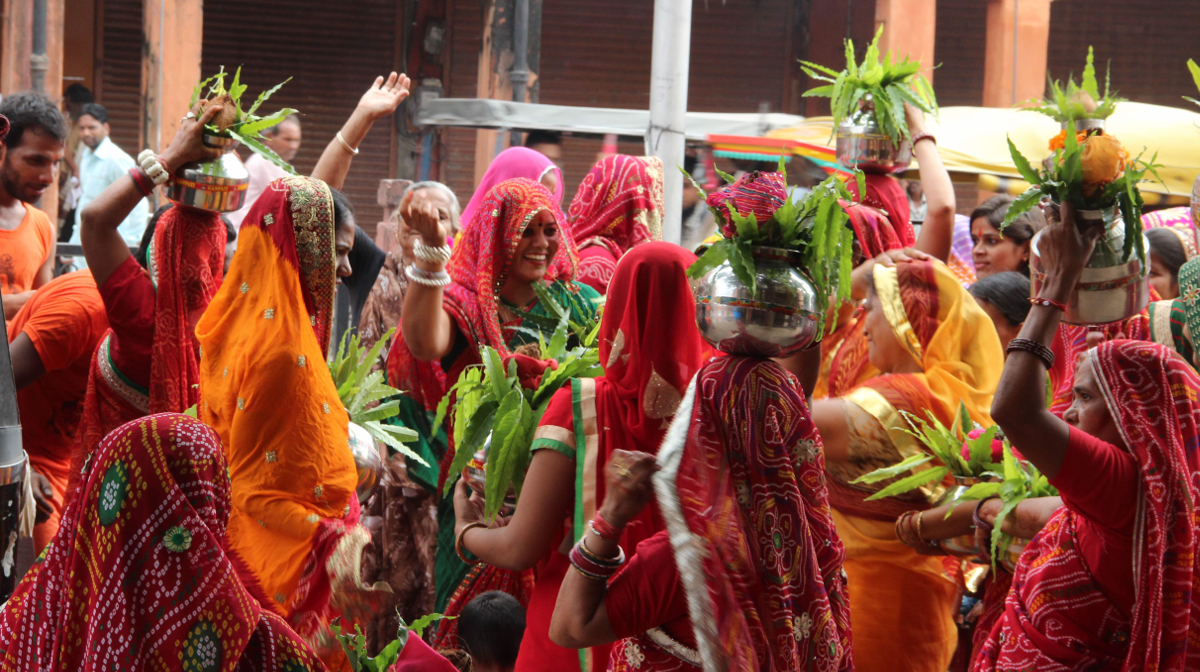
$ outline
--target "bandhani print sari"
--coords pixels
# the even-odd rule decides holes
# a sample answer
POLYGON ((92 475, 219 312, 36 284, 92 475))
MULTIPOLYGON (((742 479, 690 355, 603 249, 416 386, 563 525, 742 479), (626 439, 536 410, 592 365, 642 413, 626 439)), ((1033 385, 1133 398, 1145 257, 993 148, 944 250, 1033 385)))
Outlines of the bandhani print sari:
POLYGON ((1135 603, 1126 623, 1105 617, 1117 611, 1095 588, 1095 583, 1075 543, 1078 514, 1063 506, 1025 549, 1017 564, 1004 618, 995 626, 976 663, 975 671, 1109 669, 1173 672, 1200 668, 1200 604, 1192 598, 1198 571, 1195 549, 1200 532, 1197 516, 1200 430, 1200 381, 1194 369, 1164 346, 1144 342, 1112 341, 1088 352, 1107 405, 1127 446, 1140 465, 1141 482, 1133 538, 1135 603))
POLYGON ((568 214, 572 236, 578 242, 580 253, 578 281, 588 285, 605 295, 618 261, 633 246, 662 238, 661 226, 664 213, 663 192, 663 168, 661 160, 656 157, 637 157, 626 155, 612 155, 600 160, 583 180, 571 204, 568 214))
POLYGON ((226 524, 232 510, 230 481, 219 437, 205 424, 181 414, 156 414, 120 426, 104 439, 89 464, 75 498, 68 504, 60 531, 18 586, 0 614, 0 669, 18 671, 83 670, 135 672, 143 670, 243 670, 293 672, 324 670, 320 660, 280 617, 260 604, 260 598, 244 586, 227 552, 226 524))
MULTIPOLYGON (((731 356, 714 359, 699 371, 689 388, 657 457, 660 471, 654 479, 658 503, 668 529, 698 647, 698 659, 705 672, 729 670, 810 670, 828 672, 855 669, 844 564, 845 552, 834 528, 827 495, 821 441, 796 379, 770 360, 731 356)), ((623 664, 613 669, 674 669, 652 632, 638 638, 634 650, 643 652, 644 660, 623 664)))
POLYGON ((199 418, 216 430, 226 450, 233 487, 229 532, 231 551, 270 602, 335 670, 346 661, 327 627, 339 615, 350 623, 370 618, 384 595, 360 585, 361 550, 371 537, 362 524, 356 495, 357 471, 348 446, 348 418, 325 362, 331 328, 335 288, 334 217, 330 189, 318 179, 291 176, 272 183, 243 219, 239 247, 228 277, 195 330, 202 346, 199 418))

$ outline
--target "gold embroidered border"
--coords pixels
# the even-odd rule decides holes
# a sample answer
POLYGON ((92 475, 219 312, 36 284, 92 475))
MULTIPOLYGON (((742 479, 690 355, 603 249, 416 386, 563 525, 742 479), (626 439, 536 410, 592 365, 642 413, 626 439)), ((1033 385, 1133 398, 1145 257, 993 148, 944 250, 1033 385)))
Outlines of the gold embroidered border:
POLYGON ((884 313, 895 334, 919 363, 923 363, 923 357, 921 345, 907 317, 902 300, 900 296, 897 269, 893 267, 887 267, 876 264, 872 272, 876 291, 879 296, 884 313))
MULTIPOLYGON (((927 452, 916 438, 906 430, 910 429, 907 421, 892 404, 873 388, 860 386, 841 398, 846 402, 853 403, 877 419, 886 431, 893 444, 902 457, 907 458, 927 452)), ((945 491, 945 486, 938 481, 920 488, 930 503, 936 502, 945 491)), ((911 470, 913 474, 932 467, 928 463, 911 470)))
POLYGON ((149 396, 135 389, 123 379, 122 375, 113 367, 110 357, 110 345, 111 333, 105 337, 101 343, 97 359, 101 374, 108 386, 124 400, 138 410, 144 413, 149 413, 150 401, 149 396))

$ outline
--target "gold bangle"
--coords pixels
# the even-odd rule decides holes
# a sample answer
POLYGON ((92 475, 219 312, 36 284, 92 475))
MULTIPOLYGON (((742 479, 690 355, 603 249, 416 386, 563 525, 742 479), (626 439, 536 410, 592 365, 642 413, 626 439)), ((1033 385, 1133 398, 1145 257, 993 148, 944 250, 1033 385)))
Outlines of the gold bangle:
POLYGON ((464 564, 471 565, 480 565, 485 564, 480 560, 472 561, 465 557, 463 544, 465 533, 469 530, 475 528, 481 528, 486 529, 487 525, 481 522, 475 522, 467 524, 458 534, 455 543, 455 550, 458 557, 464 564))

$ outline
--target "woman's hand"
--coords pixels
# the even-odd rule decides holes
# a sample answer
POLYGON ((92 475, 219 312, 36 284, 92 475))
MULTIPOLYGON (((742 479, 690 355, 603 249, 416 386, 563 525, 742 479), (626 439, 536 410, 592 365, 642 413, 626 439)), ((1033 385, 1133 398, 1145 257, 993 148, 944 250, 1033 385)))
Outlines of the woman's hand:
POLYGON ((484 516, 484 499, 470 489, 464 478, 460 478, 455 487, 453 503, 455 512, 455 532, 456 538, 467 525, 474 523, 481 523, 491 527, 502 527, 507 524, 508 519, 498 515, 494 520, 489 522, 484 516))
POLYGON ((896 262, 925 261, 934 258, 921 251, 914 248, 904 248, 885 251, 874 259, 874 263, 887 267, 895 266, 896 262))
POLYGON ((439 247, 445 244, 448 233, 441 224, 439 213, 432 196, 435 190, 423 189, 415 192, 410 192, 404 199, 399 210, 400 217, 404 220, 405 225, 420 235, 424 245, 432 247, 439 247))
POLYGON ((189 114, 196 116, 185 117, 171 142, 159 155, 173 173, 184 164, 215 159, 221 155, 222 150, 204 145, 202 139, 205 127, 224 107, 220 105, 211 105, 204 109, 202 100, 189 114))
POLYGON ((37 471, 31 469, 31 478, 32 490, 37 510, 36 519, 36 523, 42 523, 49 519, 54 512, 54 492, 49 480, 37 471))
POLYGON ((651 479, 658 468, 654 456, 643 452, 616 450, 606 467, 606 495, 599 514, 608 522, 618 528, 622 528, 645 507, 653 496, 651 479))
POLYGON ((905 102, 904 105, 906 121, 910 134, 914 136, 927 131, 925 121, 924 112, 909 102, 905 102))
POLYGON ((392 72, 386 80, 381 76, 376 78, 375 82, 360 99, 356 111, 361 113, 373 120, 389 115, 409 96, 410 79, 404 74, 399 74, 392 72))
POLYGON ((1038 251, 1046 271, 1046 281, 1041 292, 1042 297, 1058 300, 1065 300, 1080 278, 1082 271, 1091 255, 1098 240, 1104 233, 1103 225, 1097 225, 1081 232, 1076 225, 1074 204, 1067 202, 1060 205, 1050 204, 1043 206, 1048 224, 1039 240, 1038 251))

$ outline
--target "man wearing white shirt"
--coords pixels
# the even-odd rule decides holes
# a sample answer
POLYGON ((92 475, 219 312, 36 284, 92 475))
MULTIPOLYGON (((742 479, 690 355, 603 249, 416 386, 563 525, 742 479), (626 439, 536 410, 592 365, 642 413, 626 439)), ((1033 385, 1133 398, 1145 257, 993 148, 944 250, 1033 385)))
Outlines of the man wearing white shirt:
MULTIPOLYGON (((93 199, 100 195, 107 187, 136 166, 135 160, 111 141, 108 110, 98 104, 90 103, 83 106, 78 118, 79 137, 83 144, 76 159, 80 177, 81 195, 75 211, 75 222, 70 243, 80 244, 80 226, 79 215, 93 199)), ((146 199, 142 199, 119 226, 117 231, 129 246, 138 246, 145 229, 149 213, 149 207, 146 199)), ((76 258, 77 264, 82 264, 83 258, 76 258)))
MULTIPOLYGON (((256 153, 252 153, 244 163, 250 177, 245 201, 241 209, 226 215, 235 227, 239 229, 242 221, 250 208, 271 182, 290 175, 285 170, 256 153)), ((293 114, 272 128, 264 130, 265 144, 289 164, 293 161, 301 144, 301 128, 298 116, 293 114)))

